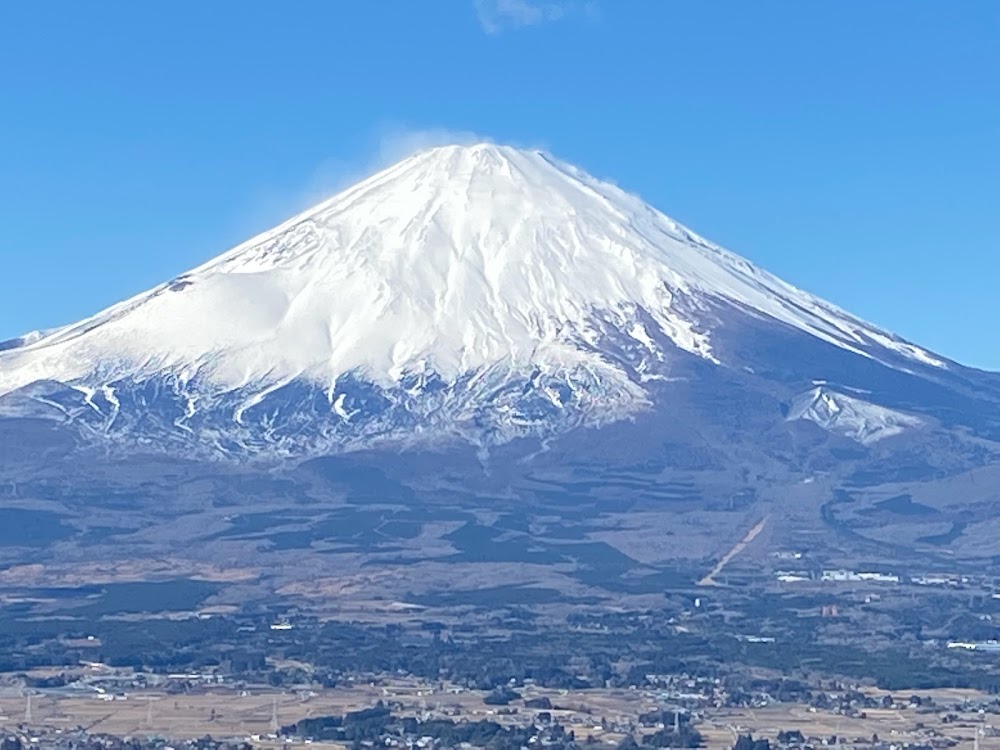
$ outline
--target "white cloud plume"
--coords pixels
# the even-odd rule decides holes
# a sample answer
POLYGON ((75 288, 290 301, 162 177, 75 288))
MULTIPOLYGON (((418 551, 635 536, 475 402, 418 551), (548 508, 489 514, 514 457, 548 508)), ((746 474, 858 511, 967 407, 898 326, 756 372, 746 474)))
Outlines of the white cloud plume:
POLYGON ((441 146, 454 145, 469 145, 485 142, 493 142, 493 138, 465 130, 457 130, 445 128, 416 128, 401 126, 393 126, 382 129, 378 139, 377 153, 368 170, 375 171, 391 165, 419 151, 441 146))
MULTIPOLYGON (((336 192, 347 187, 420 151, 442 146, 455 145, 467 146, 479 143, 498 143, 493 137, 469 130, 440 127, 417 127, 396 123, 383 123, 374 129, 370 139, 371 145, 351 160, 327 160, 321 163, 309 182, 306 197, 309 205, 331 196, 336 192)), ((505 139, 501 143, 521 148, 548 151, 548 145, 537 140, 528 142, 505 139)))
MULTIPOLYGON (((332 197, 339 192, 419 151, 446 145, 469 145, 485 142, 496 142, 492 137, 468 130, 433 127, 415 127, 397 123, 381 123, 364 140, 368 142, 354 153, 318 160, 316 167, 295 187, 260 186, 248 197, 247 205, 235 222, 234 234, 241 237, 250 236, 279 223, 332 197)), ((547 144, 538 141, 528 142, 512 142, 508 139, 502 143, 522 148, 548 151, 547 144)))
POLYGON ((592 0, 585 2, 573 2, 569 0, 540 2, 539 0, 474 0, 477 18, 484 31, 489 34, 497 34, 507 30, 539 25, 564 19, 569 16, 579 14, 591 19, 595 18, 598 12, 596 3, 592 0))

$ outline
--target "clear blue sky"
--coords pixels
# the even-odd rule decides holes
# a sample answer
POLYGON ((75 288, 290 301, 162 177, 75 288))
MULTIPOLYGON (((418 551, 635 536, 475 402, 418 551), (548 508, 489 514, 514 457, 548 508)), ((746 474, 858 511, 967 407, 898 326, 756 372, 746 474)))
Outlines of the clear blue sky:
POLYGON ((539 145, 640 195, 673 217, 794 283, 936 351, 971 364, 1000 370, 1000 4, 997 0, 753 0, 595 0, 362 0, 102 2, 11 2, 0 5, 0 339, 76 320, 196 265, 366 171, 422 131, 472 132, 514 144, 539 145))

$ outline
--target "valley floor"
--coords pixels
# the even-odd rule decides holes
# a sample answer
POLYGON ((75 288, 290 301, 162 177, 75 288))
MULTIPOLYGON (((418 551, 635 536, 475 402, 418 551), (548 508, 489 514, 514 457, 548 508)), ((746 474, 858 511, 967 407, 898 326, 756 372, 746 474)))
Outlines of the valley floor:
MULTIPOLYGON (((263 748, 278 740, 276 728, 312 717, 333 716, 366 709, 382 700, 396 715, 458 721, 493 721, 516 726, 536 721, 543 712, 581 738, 592 737, 599 745, 616 747, 626 736, 656 729, 642 723, 642 716, 663 708, 665 691, 606 689, 557 691, 531 687, 519 690, 525 700, 547 698, 555 707, 544 711, 521 707, 513 711, 483 704, 488 691, 470 690, 460 686, 409 679, 369 676, 354 685, 328 689, 305 686, 298 690, 277 690, 263 686, 212 686, 179 693, 142 689, 106 694, 75 695, 58 691, 43 691, 28 698, 0 690, 0 729, 31 728, 31 734, 42 735, 84 727, 89 733, 123 736, 157 735, 180 740, 205 737, 246 739, 263 748)), ((917 696, 934 707, 918 707, 906 702, 847 715, 838 709, 819 710, 803 703, 764 703, 750 707, 702 705, 693 710, 694 724, 708 748, 729 748, 739 735, 749 733, 779 746, 778 733, 800 732, 805 737, 824 741, 837 736, 843 746, 867 745, 874 734, 898 747, 926 745, 972 748, 977 731, 980 735, 979 748, 1000 748, 1000 705, 993 696, 973 691, 935 690, 917 692, 917 696)), ((886 694, 875 691, 873 697, 880 700, 886 694)), ((309 743, 313 747, 324 748, 324 743, 309 743)))

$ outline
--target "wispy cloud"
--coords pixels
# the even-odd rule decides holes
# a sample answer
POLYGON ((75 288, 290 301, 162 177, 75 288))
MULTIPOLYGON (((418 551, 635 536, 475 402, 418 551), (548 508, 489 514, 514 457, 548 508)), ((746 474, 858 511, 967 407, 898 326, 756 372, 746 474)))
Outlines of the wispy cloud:
POLYGON ((491 137, 470 131, 444 128, 424 128, 395 125, 381 128, 378 138, 377 152, 368 166, 370 172, 390 165, 419 151, 440 146, 455 145, 470 145, 482 142, 494 142, 491 137))
MULTIPOLYGON (((362 140, 367 142, 352 153, 317 160, 316 167, 295 185, 259 185, 252 189, 242 209, 231 217, 233 240, 241 240, 267 229, 332 197, 342 190, 419 151, 445 145, 468 145, 496 141, 488 135, 467 130, 442 127, 423 127, 399 123, 385 122, 375 127, 362 140)), ((548 151, 548 145, 540 141, 527 141, 505 138, 502 143, 525 149, 548 151)))
MULTIPOLYGON (((296 186, 261 186, 250 196, 247 209, 249 220, 238 222, 240 232, 244 234, 254 233, 286 219, 331 197, 342 190, 419 151, 446 145, 469 145, 482 142, 494 142, 490 136, 466 130, 437 127, 417 127, 396 123, 382 123, 372 129, 365 139, 368 143, 353 154, 325 158, 317 161, 315 168, 296 186)), ((513 143, 524 148, 545 148, 541 143, 513 143)))
POLYGON ((508 30, 538 25, 562 20, 573 15, 578 15, 593 20, 598 15, 598 8, 595 0, 583 2, 572 0, 547 1, 531 0, 474 0, 477 18, 483 30, 489 34, 498 34, 508 30))
MULTIPOLYGON (((444 127, 424 127, 398 123, 385 122, 374 128, 369 138, 370 145, 350 160, 326 160, 319 165, 308 184, 305 194, 306 206, 311 205, 420 151, 442 146, 458 145, 465 146, 481 143, 497 143, 496 139, 489 135, 470 130, 444 127)), ((548 151, 548 145, 540 140, 525 141, 506 138, 501 143, 524 149, 548 151)))
POLYGON ((385 168, 421 150, 446 145, 465 145, 492 140, 488 137, 468 131, 439 128, 420 128, 384 123, 372 129, 366 139, 368 143, 355 154, 323 158, 300 185, 289 191, 268 191, 257 197, 256 204, 274 219, 285 218, 307 209, 385 168))

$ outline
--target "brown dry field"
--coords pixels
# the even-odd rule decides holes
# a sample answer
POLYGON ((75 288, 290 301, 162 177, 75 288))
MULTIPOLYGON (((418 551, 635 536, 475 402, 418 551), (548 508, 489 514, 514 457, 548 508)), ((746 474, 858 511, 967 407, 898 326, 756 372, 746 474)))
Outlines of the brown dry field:
MULTIPOLYGON (((834 735, 845 738, 844 743, 850 747, 855 739, 868 738, 877 733, 880 739, 895 743, 916 743, 927 742, 933 730, 940 737, 946 737, 958 741, 958 749, 973 748, 976 728, 990 726, 978 715, 966 715, 954 724, 943 725, 940 716, 934 713, 919 713, 914 710, 868 710, 866 719, 845 717, 818 711, 814 712, 804 705, 785 704, 758 709, 715 709, 708 712, 707 720, 697 727, 705 737, 709 748, 729 748, 738 734, 749 731, 756 735, 773 738, 781 730, 798 730, 807 736, 828 737, 834 735)), ((980 742, 981 749, 1000 748, 1000 738, 982 736, 980 742)))
MULTIPOLYGON (((265 688, 251 690, 244 694, 221 687, 176 697, 155 691, 130 692, 125 700, 106 701, 96 696, 36 695, 32 700, 32 726, 67 729, 81 727, 97 732, 121 735, 160 735, 178 739, 199 737, 209 734, 216 737, 246 737, 270 733, 275 704, 279 723, 290 724, 301 718, 342 713, 371 706, 378 699, 402 704, 402 713, 415 716, 427 710, 431 715, 473 720, 482 719, 517 722, 535 712, 522 710, 515 716, 502 716, 482 702, 483 693, 436 690, 416 681, 398 680, 386 685, 362 684, 315 692, 281 692, 265 688)), ((708 748, 730 748, 736 735, 750 731, 756 736, 774 737, 778 731, 798 729, 806 735, 856 737, 871 737, 872 733, 892 742, 927 741, 930 730, 959 741, 959 749, 972 748, 976 727, 985 727, 990 717, 967 715, 955 724, 942 725, 940 715, 912 710, 870 710, 865 720, 812 711, 802 705, 779 705, 758 709, 708 709, 698 729, 705 736, 708 748)), ((614 690, 560 691, 525 689, 525 697, 548 696, 554 704, 565 709, 551 712, 581 739, 589 734, 602 741, 617 743, 622 735, 600 730, 600 719, 629 720, 656 706, 655 699, 640 691, 614 690)), ((0 695, 0 727, 11 728, 25 721, 26 697, 15 695, 0 695)), ((932 693, 937 701, 982 697, 972 691, 944 690, 932 693)), ((1000 738, 983 736, 980 743, 981 750, 1000 749, 1000 738)), ((325 745, 313 743, 318 750, 325 745)))
MULTIPOLYGON (((279 692, 271 688, 250 689, 245 694, 226 688, 208 688, 201 692, 175 696, 152 690, 129 692, 126 700, 103 700, 98 696, 35 695, 31 707, 33 726, 68 729, 82 726, 92 731, 116 734, 160 734, 178 739, 211 735, 218 737, 243 736, 269 733, 276 703, 279 724, 290 724, 301 718, 342 713, 369 707, 379 700, 392 701, 403 705, 403 713, 414 714, 427 710, 436 716, 458 711, 454 718, 481 719, 489 717, 502 720, 520 717, 498 717, 495 709, 482 703, 483 693, 436 691, 418 682, 399 681, 386 686, 364 684, 319 691, 279 692)), ((563 704, 591 706, 600 715, 625 715, 613 707, 622 703, 607 692, 571 695, 548 691, 525 691, 525 695, 546 694, 563 704)), ((9 694, 0 698, 0 727, 12 727, 24 721, 27 698, 9 694)), ((644 709, 653 704, 648 701, 633 701, 644 709)), ((562 712, 568 718, 577 711, 562 712)))

